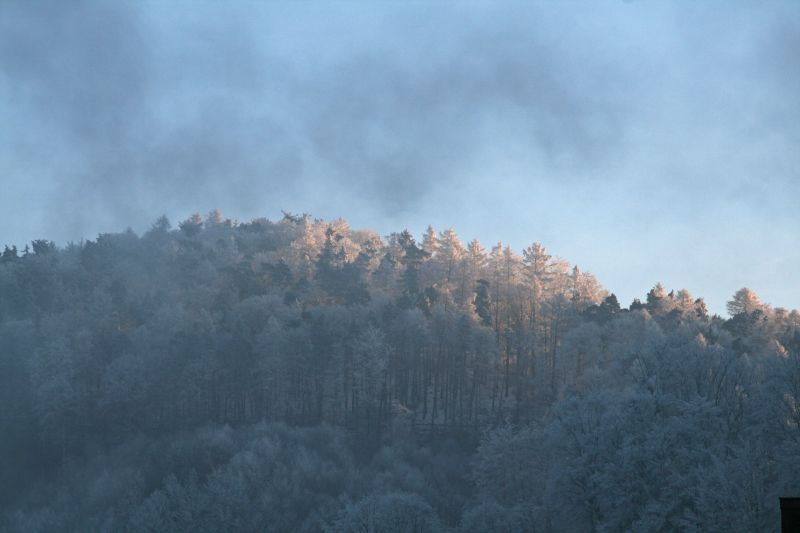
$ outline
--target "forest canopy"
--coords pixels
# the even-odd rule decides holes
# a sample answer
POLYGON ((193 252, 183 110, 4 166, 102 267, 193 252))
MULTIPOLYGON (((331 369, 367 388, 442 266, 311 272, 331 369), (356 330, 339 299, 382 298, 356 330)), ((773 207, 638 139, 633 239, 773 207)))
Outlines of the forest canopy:
POLYGON ((326 221, 287 213, 278 221, 235 222, 216 211, 183 220, 175 229, 163 216, 141 237, 130 230, 60 247, 41 239, 22 249, 7 245, 0 258, 0 519, 6 531, 417 531, 767 531, 779 524, 778 497, 800 493, 800 313, 764 304, 748 287, 737 290, 726 307, 731 317, 710 316, 702 298, 658 285, 625 307, 591 275, 534 243, 519 252, 500 242, 486 248, 476 240, 464 244, 453 229, 429 230, 418 239, 407 230, 385 236, 351 228, 345 220, 326 221))

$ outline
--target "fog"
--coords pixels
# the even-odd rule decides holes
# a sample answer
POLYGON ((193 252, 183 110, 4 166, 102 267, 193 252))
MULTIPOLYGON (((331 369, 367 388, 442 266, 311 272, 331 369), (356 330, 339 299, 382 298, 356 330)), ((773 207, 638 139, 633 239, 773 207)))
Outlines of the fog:
POLYGON ((741 2, 637 2, 489 4, 289 4, 189 2, 18 2, 0 5, 0 177, 3 196, 0 242, 22 244, 38 237, 65 243, 131 227, 141 234, 162 213, 176 221, 215 208, 242 221, 259 216, 280 218, 282 209, 326 218, 345 217, 354 225, 387 233, 407 227, 418 236, 430 222, 438 229, 451 226, 488 246, 502 238, 518 250, 535 240, 594 274, 626 303, 659 282, 704 295, 712 311, 724 313, 724 302, 743 284, 752 287, 773 306, 799 306, 800 216, 795 204, 800 195, 800 55, 800 8, 795 2, 772 2, 757 6, 741 2))

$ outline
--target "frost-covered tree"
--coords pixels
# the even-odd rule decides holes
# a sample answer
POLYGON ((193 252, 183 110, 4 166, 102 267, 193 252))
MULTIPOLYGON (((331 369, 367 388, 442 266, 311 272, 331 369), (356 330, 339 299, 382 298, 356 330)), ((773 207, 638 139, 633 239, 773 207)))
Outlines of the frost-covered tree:
POLYGON ((749 315, 758 310, 763 310, 763 305, 754 291, 746 287, 743 287, 736 292, 731 300, 727 302, 726 309, 731 316, 735 316, 742 313, 749 315))
POLYGON ((347 507, 340 517, 335 521, 330 529, 332 533, 436 533, 444 530, 441 526, 432 508, 418 496, 411 494, 394 493, 383 495, 371 496, 347 507))

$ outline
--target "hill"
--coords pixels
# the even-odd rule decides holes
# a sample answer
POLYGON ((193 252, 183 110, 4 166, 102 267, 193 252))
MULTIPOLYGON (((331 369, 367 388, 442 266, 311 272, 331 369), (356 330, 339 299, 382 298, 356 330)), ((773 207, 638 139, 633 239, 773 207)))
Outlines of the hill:
POLYGON ((41 239, 22 251, 7 246, 0 260, 0 434, 2 527, 11 531, 378 531, 747 530, 771 530, 778 522, 777 496, 800 492, 800 316, 762 303, 750 289, 738 290, 729 304, 730 319, 708 315, 702 299, 658 286, 625 308, 593 276, 550 254, 537 242, 518 253, 500 243, 486 250, 476 240, 464 245, 453 230, 429 231, 418 242, 407 230, 382 237, 371 231, 351 229, 344 220, 326 221, 288 214, 279 221, 234 222, 216 212, 184 220, 176 230, 162 217, 141 237, 129 231, 59 248, 41 239))

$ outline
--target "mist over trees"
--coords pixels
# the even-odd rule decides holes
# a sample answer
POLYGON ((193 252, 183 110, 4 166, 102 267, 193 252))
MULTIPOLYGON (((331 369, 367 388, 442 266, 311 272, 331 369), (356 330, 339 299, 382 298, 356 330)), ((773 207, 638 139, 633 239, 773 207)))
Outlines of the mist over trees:
POLYGON ((730 318, 709 315, 702 298, 658 285, 625 308, 597 279, 534 243, 519 252, 504 244, 464 243, 452 229, 428 229, 419 240, 406 230, 386 236, 305 215, 286 214, 280 221, 233 222, 217 212, 189 217, 175 228, 162 216, 142 237, 129 230, 60 248, 42 239, 21 250, 7 245, 0 258, 0 523, 3 531, 284 531, 376 532, 501 531, 769 531, 779 524, 777 496, 800 493, 800 313, 769 306, 747 287, 735 292, 727 306, 730 318))

